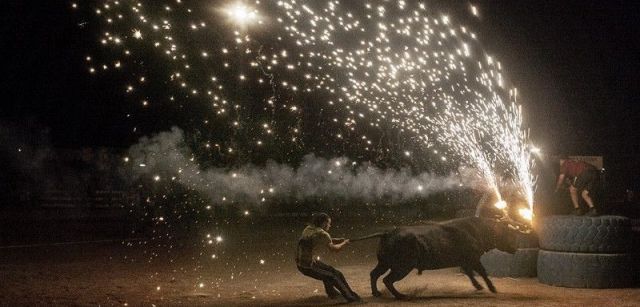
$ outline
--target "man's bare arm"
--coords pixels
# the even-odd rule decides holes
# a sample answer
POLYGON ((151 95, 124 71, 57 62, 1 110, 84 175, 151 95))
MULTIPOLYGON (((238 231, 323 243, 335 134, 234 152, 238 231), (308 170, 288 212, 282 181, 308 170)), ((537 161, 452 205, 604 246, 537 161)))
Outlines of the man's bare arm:
POLYGON ((335 252, 337 252, 341 250, 345 245, 349 243, 349 239, 344 239, 341 243, 335 244, 331 242, 328 243, 329 249, 335 252))

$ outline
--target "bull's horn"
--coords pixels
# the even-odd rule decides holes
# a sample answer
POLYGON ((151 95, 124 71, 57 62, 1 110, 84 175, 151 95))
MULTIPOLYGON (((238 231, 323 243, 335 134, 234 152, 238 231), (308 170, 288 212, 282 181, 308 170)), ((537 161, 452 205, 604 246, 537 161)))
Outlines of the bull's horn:
POLYGON ((476 209, 475 216, 476 217, 480 218, 484 209, 489 201, 489 193, 485 193, 483 196, 476 209))

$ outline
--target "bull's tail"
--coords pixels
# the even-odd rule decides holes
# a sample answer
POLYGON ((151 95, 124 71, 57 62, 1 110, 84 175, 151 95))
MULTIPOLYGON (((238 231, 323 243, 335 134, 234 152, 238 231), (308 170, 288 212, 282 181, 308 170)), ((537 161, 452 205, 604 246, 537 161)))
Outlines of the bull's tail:
POLYGON ((350 239, 350 242, 354 242, 359 241, 371 239, 385 236, 388 232, 379 232, 377 233, 376 233, 365 236, 352 239, 350 239))

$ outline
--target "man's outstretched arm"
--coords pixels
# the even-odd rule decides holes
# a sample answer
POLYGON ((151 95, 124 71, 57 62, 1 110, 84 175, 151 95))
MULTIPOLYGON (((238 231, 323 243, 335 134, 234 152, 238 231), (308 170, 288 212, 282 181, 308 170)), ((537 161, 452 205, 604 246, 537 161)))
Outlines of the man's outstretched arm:
POLYGON ((328 243, 329 249, 335 252, 337 252, 341 250, 345 245, 349 243, 349 239, 344 239, 341 243, 335 244, 331 242, 328 243))

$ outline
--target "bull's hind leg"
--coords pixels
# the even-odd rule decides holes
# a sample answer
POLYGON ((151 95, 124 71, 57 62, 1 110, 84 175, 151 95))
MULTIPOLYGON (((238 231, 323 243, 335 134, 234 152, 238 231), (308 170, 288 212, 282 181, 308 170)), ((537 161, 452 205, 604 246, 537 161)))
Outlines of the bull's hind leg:
POLYGON ((406 296, 398 292, 395 288, 393 284, 407 276, 412 269, 413 268, 407 267, 403 268, 392 268, 389 274, 383 278, 383 282, 392 294, 398 299, 402 299, 406 298, 406 296))
POLYGON ((377 281, 381 275, 382 275, 389 270, 389 266, 383 264, 379 262, 377 266, 370 272, 371 282, 371 287, 372 295, 376 297, 381 295, 377 287, 377 281))
POLYGON ((480 275, 481 275, 490 291, 494 293, 498 292, 497 291, 495 287, 489 278, 488 278, 486 270, 480 262, 477 262, 474 266, 474 270, 480 275))
POLYGON ((472 283, 476 290, 482 290, 483 288, 477 280, 475 279, 473 270, 471 268, 464 266, 466 267, 461 267, 463 271, 468 277, 472 283))

